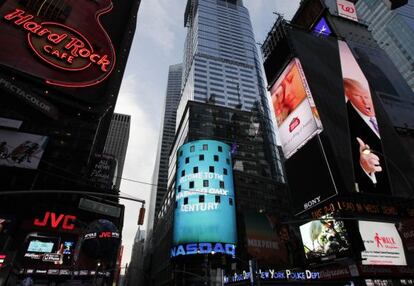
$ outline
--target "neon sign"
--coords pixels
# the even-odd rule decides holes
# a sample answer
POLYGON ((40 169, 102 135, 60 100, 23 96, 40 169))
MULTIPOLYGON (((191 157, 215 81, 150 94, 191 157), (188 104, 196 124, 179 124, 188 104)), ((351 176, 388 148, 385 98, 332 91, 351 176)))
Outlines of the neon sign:
POLYGON ((171 252, 171 257, 175 257, 181 255, 208 254, 220 253, 235 256, 235 252, 236 246, 233 244, 211 243, 190 243, 192 244, 179 245, 172 247, 171 252))
POLYGON ((74 223, 76 219, 76 216, 70 215, 61 214, 57 215, 53 212, 46 212, 43 218, 40 219, 36 218, 33 223, 35 226, 42 227, 49 227, 49 226, 54 229, 57 229, 60 225, 62 230, 74 230, 75 226, 74 223))
MULTIPOLYGON (((259 270, 256 272, 256 276, 260 277, 261 280, 292 280, 296 281, 301 280, 317 280, 321 279, 320 274, 321 273, 308 270, 300 271, 287 270, 281 271, 277 271, 273 269, 270 269, 266 271, 259 270)), ((251 279, 252 275, 251 272, 244 271, 241 273, 236 273, 233 275, 228 276, 224 276, 224 283, 227 284, 233 282, 243 281, 251 279)))

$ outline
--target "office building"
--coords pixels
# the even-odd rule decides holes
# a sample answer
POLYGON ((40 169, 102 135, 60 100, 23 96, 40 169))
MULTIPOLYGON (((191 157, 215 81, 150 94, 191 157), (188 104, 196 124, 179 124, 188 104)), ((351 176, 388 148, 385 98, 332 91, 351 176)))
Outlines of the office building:
POLYGON ((109 129, 104 148, 104 154, 109 154, 114 156, 117 162, 115 188, 119 191, 121 182, 123 169, 127 150, 129 137, 131 116, 122 114, 114 113, 110 124, 109 129))
POLYGON ((71 280, 77 283, 91 283, 97 279, 102 283, 111 283, 114 278, 117 256, 120 245, 120 236, 123 226, 124 206, 117 203, 117 198, 110 200, 101 197, 105 194, 114 194, 109 187, 103 188, 95 184, 102 178, 97 170, 105 170, 106 166, 97 164, 95 159, 102 157, 109 127, 130 49, 136 25, 136 19, 140 0, 121 3, 106 1, 93 2, 81 0, 74 4, 67 1, 7 1, 0 3, 0 17, 4 20, 0 25, 1 42, 10 44, 0 51, 0 88, 2 92, 2 102, 0 106, 0 138, 1 143, 0 176, 1 181, 0 192, 14 190, 15 194, 2 195, 0 249, 7 257, 7 262, 0 270, 0 285, 20 285, 24 279, 33 280, 34 284, 56 284, 71 280), (88 196, 85 192, 93 192, 95 196, 88 196), (42 28, 43 33, 35 34, 42 28))
POLYGON ((386 51, 388 55, 413 91, 414 91, 414 21, 413 17, 414 13, 414 0, 409 0, 407 4, 392 11, 386 0, 377 1, 363 0, 359 0, 356 4, 358 18, 366 22, 371 32, 373 37, 381 48, 386 51))

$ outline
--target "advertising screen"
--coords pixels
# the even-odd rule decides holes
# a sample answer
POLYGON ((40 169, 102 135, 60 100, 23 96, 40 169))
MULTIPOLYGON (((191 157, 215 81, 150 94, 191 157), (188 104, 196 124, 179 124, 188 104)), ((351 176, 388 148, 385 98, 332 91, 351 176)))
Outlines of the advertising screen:
POLYGON ((48 141, 48 137, 33 134, 17 132, 5 130, 0 130, 0 166, 17 167, 31 169, 37 169, 38 166, 48 141))
POLYGON ((316 34, 321 35, 329 36, 332 32, 327 23, 325 18, 323 16, 317 23, 314 27, 313 30, 316 34))
POLYGON ((171 252, 172 257, 182 255, 202 253, 223 253, 231 255, 235 255, 235 245, 237 240, 236 227, 235 204, 230 146, 222 142, 211 140, 200 140, 187 143, 179 148, 177 156, 176 197, 174 218, 173 245, 171 252))
POLYGON ((322 131, 322 125, 301 65, 299 60, 295 58, 288 65, 284 70, 281 75, 272 87, 270 91, 276 120, 283 151, 286 158, 291 157, 294 153, 314 136, 322 131))
POLYGON ((359 228, 364 243, 365 249, 362 253, 362 264, 367 265, 390 265, 403 266, 407 265, 402 240, 394 224, 390 223, 366 221, 359 221, 359 228))
POLYGON ((29 242, 29 245, 27 249, 28 252, 49 253, 51 253, 53 249, 54 245, 54 242, 50 242, 37 240, 33 240, 29 242))
POLYGON ((355 178, 359 191, 363 192, 382 193, 387 194, 391 192, 383 158, 380 158, 383 153, 382 149, 380 129, 377 120, 369 83, 347 44, 343 41, 339 41, 339 48, 340 58, 344 87, 346 104, 353 157, 355 178))
POLYGON ((306 259, 326 259, 330 257, 334 258, 349 251, 350 245, 346 228, 343 221, 326 218, 322 218, 324 219, 312 221, 300 226, 300 231, 304 248, 306 259))
POLYGON ((338 15, 345 18, 358 22, 357 14, 356 9, 354 3, 351 2, 346 0, 337 0, 338 15))

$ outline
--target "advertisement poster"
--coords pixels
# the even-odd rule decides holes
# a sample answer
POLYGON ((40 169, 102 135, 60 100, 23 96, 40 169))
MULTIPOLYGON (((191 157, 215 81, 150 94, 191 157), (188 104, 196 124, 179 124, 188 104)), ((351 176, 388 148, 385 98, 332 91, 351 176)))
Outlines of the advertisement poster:
POLYGON ((103 189, 111 189, 115 185, 117 169, 117 161, 114 156, 107 154, 95 154, 92 164, 92 168, 90 172, 90 179, 94 184, 96 186, 103 189))
POLYGON ((282 265, 289 265, 288 255, 288 251, 285 245, 284 237, 281 229, 278 229, 278 219, 269 214, 260 213, 255 210, 246 210, 244 213, 244 218, 247 241, 247 250, 250 256, 257 258, 257 263, 262 267, 274 267, 282 265))
POLYGON ((407 265, 402 240, 394 224, 390 223, 366 221, 359 221, 359 228, 366 250, 362 252, 362 264, 367 265, 384 265, 405 266, 407 265))
POLYGON ((345 18, 358 22, 357 14, 355 6, 352 2, 345 0, 337 0, 338 15, 345 18))
POLYGON ((304 248, 306 259, 315 259, 327 257, 335 258, 340 255, 348 251, 350 247, 347 231, 343 221, 326 218, 325 219, 312 221, 300 226, 300 231, 304 248))
POLYGON ((33 134, 9 131, 7 130, 0 130, 0 166, 16 167, 20 168, 37 169, 38 166, 46 147, 48 141, 48 137, 33 134))
POLYGON ((369 84, 364 74, 347 44, 342 41, 338 41, 346 104, 353 156, 354 170, 358 191, 365 192, 388 194, 390 193, 390 188, 382 151, 380 128, 378 124, 369 84))
POLYGON ((270 91, 276 120, 283 151, 286 158, 291 157, 296 151, 317 134, 322 133, 322 125, 301 65, 299 60, 295 58, 290 62, 281 75, 272 87, 270 91))
POLYGON ((211 251, 228 253, 233 251, 237 240, 234 190, 230 146, 222 142, 210 140, 201 140, 188 143, 180 147, 177 158, 176 197, 176 205, 174 218, 173 245, 177 247, 172 249, 172 256, 191 254, 195 254, 200 251, 211 252, 211 251))

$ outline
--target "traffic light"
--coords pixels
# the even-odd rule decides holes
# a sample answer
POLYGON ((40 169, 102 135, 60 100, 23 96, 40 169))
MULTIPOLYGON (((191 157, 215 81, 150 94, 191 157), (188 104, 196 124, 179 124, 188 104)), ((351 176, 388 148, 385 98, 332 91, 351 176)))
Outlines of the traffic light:
POLYGON ((139 214, 138 221, 138 225, 143 225, 145 216, 145 209, 143 205, 140 209, 139 214))

